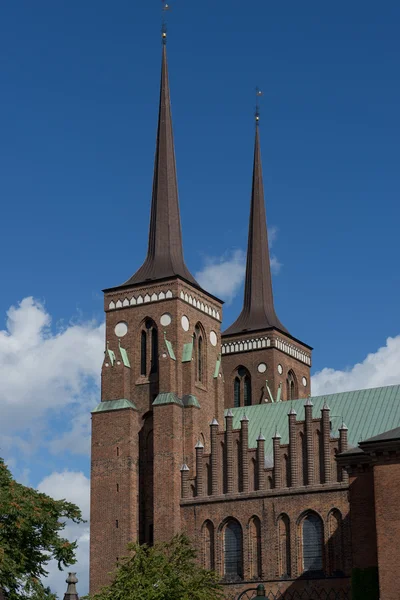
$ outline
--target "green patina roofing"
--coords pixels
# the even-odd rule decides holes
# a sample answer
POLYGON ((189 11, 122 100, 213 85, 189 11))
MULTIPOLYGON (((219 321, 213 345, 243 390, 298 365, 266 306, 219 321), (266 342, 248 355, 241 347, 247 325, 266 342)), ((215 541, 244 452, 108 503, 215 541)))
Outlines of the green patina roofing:
POLYGON ((90 412, 92 413, 96 413, 115 410, 119 410, 123 409, 130 408, 137 410, 135 405, 132 401, 125 399, 118 399, 114 400, 101 402, 97 405, 95 409, 90 412))
POLYGON ((166 337, 166 333, 164 331, 164 338, 167 350, 169 355, 172 360, 176 360, 176 357, 173 349, 172 344, 166 337))
POLYGON ((216 362, 214 374, 214 378, 217 378, 219 374, 220 370, 221 362, 221 354, 219 354, 217 359, 216 362))
POLYGON ((129 368, 131 367, 129 359, 127 353, 126 349, 122 348, 124 347, 119 346, 120 353, 122 358, 123 362, 124 365, 129 368))
POLYGON ((182 359, 182 363, 189 362, 191 362, 192 358, 193 348, 193 337, 191 341, 192 342, 186 343, 184 344, 183 348, 182 359))
MULTIPOLYGON (((359 442, 380 434, 400 425, 400 385, 390 386, 312 397, 313 409, 313 417, 318 419, 321 415, 321 409, 326 401, 330 409, 330 415, 332 426, 332 436, 339 437, 338 430, 344 420, 348 428, 348 440, 350 446, 357 446, 359 442)), ((246 414, 249 419, 249 447, 256 447, 256 440, 261 430, 266 439, 265 446, 266 455, 273 455, 272 438, 277 428, 282 437, 281 444, 287 444, 289 440, 288 433, 288 412, 293 407, 297 413, 297 420, 304 420, 305 416, 304 405, 305 399, 288 402, 270 403, 246 407, 246 414)), ((240 419, 243 415, 243 408, 233 408, 233 428, 240 429, 240 419)))
POLYGON ((107 348, 106 353, 108 354, 111 365, 114 366, 115 360, 116 360, 115 353, 110 349, 109 348, 108 341, 107 343, 107 348))
POLYGON ((200 408, 200 405, 198 400, 195 396, 191 394, 187 394, 182 397, 182 401, 184 406, 187 407, 193 407, 200 408))
POLYGON ((159 393, 153 402, 153 406, 161 405, 176 404, 183 407, 184 406, 182 400, 174 393, 171 392, 167 393, 159 393))

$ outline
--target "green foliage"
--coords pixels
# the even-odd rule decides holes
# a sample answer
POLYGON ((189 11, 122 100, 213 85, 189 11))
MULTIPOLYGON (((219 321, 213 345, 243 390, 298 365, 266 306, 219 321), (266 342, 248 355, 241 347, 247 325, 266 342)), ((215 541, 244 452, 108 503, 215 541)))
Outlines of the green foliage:
POLYGON ((352 600, 379 600, 379 586, 378 567, 371 567, 365 569, 353 568, 352 573, 351 582, 352 600))
POLYGON ((0 585, 9 600, 19 600, 27 598, 38 600, 55 600, 54 594, 39 581, 41 577, 47 575, 45 568, 47 562, 53 558, 57 560, 59 569, 75 563, 76 542, 71 543, 59 534, 64 529, 67 518, 76 523, 84 522, 77 506, 64 500, 57 501, 31 488, 26 487, 14 481, 10 472, 1 458, 0 461, 0 585))
POLYGON ((92 597, 91 600, 215 600, 223 598, 217 575, 213 572, 203 569, 196 563, 196 553, 187 537, 183 535, 177 535, 169 543, 159 543, 152 547, 132 543, 128 547, 129 555, 121 560, 111 584, 92 597))

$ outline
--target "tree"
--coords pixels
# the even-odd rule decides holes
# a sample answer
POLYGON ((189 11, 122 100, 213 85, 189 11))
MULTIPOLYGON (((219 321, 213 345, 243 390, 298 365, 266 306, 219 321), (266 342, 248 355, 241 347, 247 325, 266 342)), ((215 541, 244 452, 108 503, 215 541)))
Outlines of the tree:
POLYGON ((222 598, 222 590, 215 573, 199 567, 196 561, 196 553, 189 539, 184 534, 176 535, 170 542, 155 544, 152 548, 146 545, 128 544, 128 556, 122 559, 114 574, 111 584, 93 596, 90 600, 216 600, 222 598))
POLYGON ((19 600, 27 598, 38 600, 54 600, 55 596, 41 583, 40 578, 48 574, 44 567, 50 559, 56 559, 60 570, 76 562, 75 558, 76 542, 71 543, 60 535, 68 519, 76 523, 84 522, 79 507, 64 500, 57 501, 44 494, 16 482, 1 458, 0 461, 0 588, 8 600, 19 600))

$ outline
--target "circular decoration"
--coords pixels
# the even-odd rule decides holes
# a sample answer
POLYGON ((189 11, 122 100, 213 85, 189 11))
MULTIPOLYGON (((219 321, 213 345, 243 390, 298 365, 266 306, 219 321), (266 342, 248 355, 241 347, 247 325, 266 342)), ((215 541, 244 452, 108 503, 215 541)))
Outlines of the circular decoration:
POLYGON ((217 345, 217 335, 215 331, 211 331, 210 334, 210 341, 213 347, 217 345))
POLYGON ((303 386, 306 387, 307 385, 307 379, 308 378, 304 377, 302 379, 303 386))
POLYGON ((183 315, 181 319, 181 324, 184 331, 188 331, 190 326, 190 323, 188 317, 185 315, 183 315))
POLYGON ((160 321, 161 325, 163 326, 167 326, 171 324, 172 320, 172 318, 170 314, 169 313, 165 313, 161 316, 160 321))
POLYGON ((265 372, 267 369, 267 365, 264 363, 260 363, 257 368, 259 373, 265 373, 265 372))
POLYGON ((114 331, 116 336, 120 338, 125 336, 127 334, 128 330, 128 326, 126 322, 122 321, 116 324, 114 331))
POLYGON ((279 374, 281 375, 283 372, 283 368, 281 364, 278 364, 278 365, 277 369, 279 374))

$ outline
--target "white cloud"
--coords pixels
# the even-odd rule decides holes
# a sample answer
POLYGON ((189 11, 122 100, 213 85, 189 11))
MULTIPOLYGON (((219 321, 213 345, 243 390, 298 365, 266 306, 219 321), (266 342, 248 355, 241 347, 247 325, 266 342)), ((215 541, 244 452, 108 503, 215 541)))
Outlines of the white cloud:
POLYGON ((393 337, 389 337, 386 341, 386 345, 381 347, 374 353, 370 353, 362 362, 344 370, 337 370, 330 368, 325 368, 315 374, 312 379, 312 391, 313 395, 321 395, 339 392, 384 386, 398 384, 400 383, 400 335, 393 337))
MULTIPOLYGON (((100 369, 104 347, 104 326, 93 322, 73 323, 51 330, 51 317, 40 302, 28 297, 8 310, 6 330, 0 331, 0 403, 2 407, 2 416, 0 426, 1 446, 10 453, 14 445, 27 455, 40 444, 43 437, 39 432, 46 431, 47 437, 52 428, 46 428, 49 419, 60 415, 73 405, 72 418, 72 428, 68 440, 68 447, 87 452, 88 446, 90 408, 97 403, 100 369)), ((67 447, 60 442, 52 444, 52 451, 63 450, 67 447)))
MULTIPOLYGON (((237 294, 244 280, 246 267, 246 254, 241 248, 233 251, 225 253, 220 257, 206 257, 203 269, 196 273, 195 277, 203 288, 213 294, 230 303, 237 294)), ((282 265, 274 254, 270 254, 271 273, 278 274, 281 269, 282 265)), ((274 226, 268 229, 269 241, 269 248, 271 248, 277 237, 278 233, 278 228, 274 226)))
POLYGON ((198 281, 203 288, 216 296, 229 302, 234 298, 240 288, 245 276, 246 254, 241 250, 235 250, 229 255, 225 255, 219 258, 207 258, 205 267, 199 272, 195 276, 198 281))
MULTIPOLYGON (((61 535, 72 541, 78 540, 78 546, 76 554, 77 562, 65 571, 59 571, 56 561, 50 561, 45 569, 50 573, 44 580, 44 584, 50 586, 51 590, 57 594, 58 598, 62 598, 66 590, 65 580, 69 571, 76 571, 78 580, 77 591, 80 596, 87 594, 89 582, 89 522, 79 525, 69 522, 61 535)), ((38 490, 56 499, 65 499, 76 504, 81 509, 83 518, 88 521, 90 512, 90 481, 83 473, 66 470, 62 472, 54 472, 42 480, 38 486, 38 490)))

